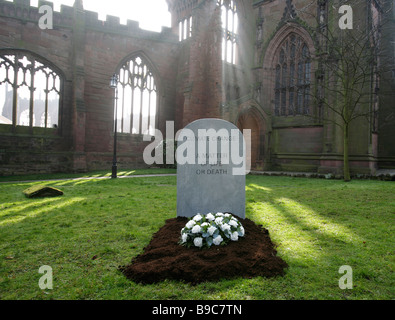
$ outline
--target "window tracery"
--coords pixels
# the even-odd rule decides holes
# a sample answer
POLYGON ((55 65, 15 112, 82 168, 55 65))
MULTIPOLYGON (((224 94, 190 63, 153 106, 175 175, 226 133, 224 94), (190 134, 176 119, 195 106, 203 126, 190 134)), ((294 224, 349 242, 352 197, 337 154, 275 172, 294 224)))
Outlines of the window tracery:
POLYGON ((311 59, 310 52, 306 44, 301 37, 292 32, 282 43, 277 51, 274 68, 275 72, 274 101, 274 111, 276 116, 289 116, 306 114, 310 114, 311 66, 311 59))
POLYGON ((238 39, 238 26, 239 22, 238 19, 236 2, 232 0, 218 0, 217 4, 221 9, 221 16, 223 37, 222 46, 222 60, 228 63, 232 64, 236 64, 237 47, 238 39))
POLYGON ((40 127, 44 128, 57 127, 59 124, 59 113, 62 90, 62 77, 50 66, 37 56, 29 52, 8 50, 0 54, 0 124, 9 124, 15 126, 19 126, 40 127))
POLYGON ((120 69, 118 76, 119 81, 118 86, 118 103, 116 116, 118 120, 117 123, 117 132, 121 133, 142 134, 147 134, 154 135, 156 125, 157 103, 157 88, 154 76, 150 69, 140 56, 136 56, 125 63, 120 69))

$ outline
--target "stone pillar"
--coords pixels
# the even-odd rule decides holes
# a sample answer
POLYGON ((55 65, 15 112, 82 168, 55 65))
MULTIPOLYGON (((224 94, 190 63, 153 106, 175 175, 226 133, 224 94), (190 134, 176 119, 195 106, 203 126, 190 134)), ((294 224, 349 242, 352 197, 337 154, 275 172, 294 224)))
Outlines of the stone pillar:
POLYGON ((73 131, 73 149, 74 153, 73 162, 73 171, 86 171, 87 167, 85 150, 86 122, 85 91, 85 73, 84 69, 85 61, 85 14, 82 0, 76 0, 74 4, 73 29, 74 34, 73 43, 73 56, 72 60, 73 76, 73 99, 72 103, 73 113, 72 121, 73 131))
POLYGON ((183 80, 179 92, 183 105, 179 112, 182 112, 181 126, 183 127, 192 122, 198 119, 205 118, 216 118, 220 117, 220 105, 222 94, 222 90, 221 29, 220 11, 215 1, 191 1, 187 2, 175 1, 167 1, 171 3, 170 8, 173 18, 173 30, 180 20, 187 19, 192 16, 193 22, 191 37, 182 41, 181 50, 183 54, 180 66, 183 71, 183 80))

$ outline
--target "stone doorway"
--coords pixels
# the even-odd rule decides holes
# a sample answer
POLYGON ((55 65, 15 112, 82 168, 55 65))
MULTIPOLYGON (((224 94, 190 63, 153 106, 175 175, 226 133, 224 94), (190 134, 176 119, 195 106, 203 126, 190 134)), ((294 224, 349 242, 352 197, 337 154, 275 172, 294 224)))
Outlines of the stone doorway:
POLYGON ((263 160, 263 156, 262 152, 263 148, 263 142, 264 142, 262 129, 259 123, 259 119, 254 112, 246 112, 239 116, 237 123, 237 127, 242 131, 246 129, 251 129, 251 152, 250 159, 246 159, 251 161, 251 170, 262 170, 264 165, 263 160))

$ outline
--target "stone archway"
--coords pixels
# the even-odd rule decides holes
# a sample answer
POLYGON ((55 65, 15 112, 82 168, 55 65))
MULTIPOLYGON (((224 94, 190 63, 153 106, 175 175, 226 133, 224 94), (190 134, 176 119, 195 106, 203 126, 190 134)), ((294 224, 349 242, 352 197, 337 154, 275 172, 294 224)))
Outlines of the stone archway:
MULTIPOLYGON (((250 159, 246 160, 251 163, 251 169, 259 169, 257 168, 263 165, 260 163, 260 159, 261 140, 260 138, 261 134, 261 130, 257 121, 251 112, 247 112, 239 117, 237 124, 237 127, 242 131, 246 129, 251 129, 251 150, 250 159)), ((249 143, 249 141, 246 142, 249 143)))
POLYGON ((236 123, 237 127, 242 131, 246 129, 251 129, 251 170, 263 170, 267 167, 268 163, 264 163, 270 161, 269 149, 270 135, 269 129, 271 124, 267 124, 267 117, 260 111, 260 107, 255 100, 242 104, 239 108, 239 114, 236 123))

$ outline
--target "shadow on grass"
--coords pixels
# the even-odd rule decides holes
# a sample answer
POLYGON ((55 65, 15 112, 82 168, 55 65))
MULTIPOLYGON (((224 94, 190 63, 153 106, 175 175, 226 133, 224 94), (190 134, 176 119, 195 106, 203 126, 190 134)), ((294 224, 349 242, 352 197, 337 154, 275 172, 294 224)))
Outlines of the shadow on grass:
POLYGON ((71 206, 77 203, 85 200, 86 198, 78 197, 63 199, 65 198, 56 198, 37 200, 33 201, 29 200, 17 203, 3 204, 2 206, 2 210, 0 214, 0 226, 6 226, 22 222, 26 219, 30 218, 34 218, 47 213, 53 212, 62 208, 71 206))
MULTIPOLYGON (((343 262, 345 265, 349 258, 355 254, 357 255, 369 236, 363 226, 359 225, 358 221, 349 220, 347 209, 355 200, 356 194, 348 192, 349 202, 345 204, 338 200, 338 207, 329 207, 331 203, 336 203, 336 194, 325 193, 325 187, 321 192, 321 196, 314 200, 309 191, 312 185, 305 189, 303 193, 295 188, 297 184, 289 178, 287 186, 273 185, 263 179, 259 181, 252 177, 247 185, 247 214, 251 215, 254 220, 261 224, 271 232, 274 241, 278 246, 279 252, 290 265, 297 264, 320 264, 328 266, 334 263, 340 264, 332 267, 337 271, 343 262), (356 223, 350 226, 351 221, 356 223), (328 204, 322 203, 329 200, 328 204)), ((363 213, 359 219, 363 220, 363 213)))
MULTIPOLYGON (((378 247, 376 242, 369 243, 374 237, 374 227, 380 217, 367 218, 367 209, 361 206, 360 213, 349 214, 349 210, 358 200, 358 194, 363 188, 345 192, 346 204, 339 198, 341 182, 280 178, 247 177, 247 217, 268 229, 280 255, 290 267, 285 277, 276 279, 244 279, 203 284, 193 290, 185 284, 166 282, 147 288, 127 282, 116 270, 118 265, 129 263, 132 258, 141 253, 155 232, 164 224, 165 220, 176 216, 176 177, 171 177, 110 180, 61 181, 47 184, 60 187, 65 193, 65 197, 39 200, 25 199, 21 192, 28 184, 0 185, 0 254, 16 258, 12 260, 3 260, 4 268, 0 277, 13 279, 2 287, 10 298, 15 291, 22 294, 20 298, 36 296, 37 288, 23 278, 27 266, 35 266, 30 272, 36 284, 38 263, 52 265, 58 274, 56 284, 60 286, 52 294, 54 298, 74 298, 73 293, 77 290, 84 292, 75 296, 90 299, 105 296, 111 299, 137 297, 181 298, 190 297, 201 299, 203 295, 212 298, 236 299, 248 297, 261 299, 280 298, 342 298, 342 292, 338 286, 338 268, 346 263, 355 268, 357 288, 352 294, 362 293, 361 297, 390 297, 391 287, 386 273, 390 274, 391 264, 388 257, 379 260, 380 255, 391 247, 391 235, 382 245, 384 249, 378 247), (364 223, 369 223, 372 229, 365 229, 364 223), (381 278, 381 282, 378 286, 373 280, 381 278), (121 286, 114 289, 114 280, 121 286), (86 283, 81 284, 80 279, 86 279, 86 283), (364 247, 365 240, 371 247, 364 247), (380 285, 381 292, 374 291, 380 285)), ((382 184, 380 183, 370 197, 376 198, 382 184)), ((389 208, 382 219, 390 219, 389 208)))

